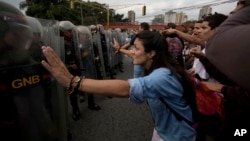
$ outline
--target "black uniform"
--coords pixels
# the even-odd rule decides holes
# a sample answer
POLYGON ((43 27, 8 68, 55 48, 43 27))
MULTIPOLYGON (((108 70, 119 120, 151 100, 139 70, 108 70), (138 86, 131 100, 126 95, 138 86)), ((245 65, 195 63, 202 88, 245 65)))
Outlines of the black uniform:
MULTIPOLYGON (((79 69, 74 69, 68 66, 75 64, 79 67, 79 62, 76 56, 76 53, 75 48, 73 42, 65 42, 65 63, 70 73, 75 76, 76 75, 80 75, 79 69)), ((72 107, 73 113, 73 118, 74 120, 78 120, 80 117, 80 112, 78 104, 77 97, 78 91, 74 91, 70 96, 70 102, 72 107)))

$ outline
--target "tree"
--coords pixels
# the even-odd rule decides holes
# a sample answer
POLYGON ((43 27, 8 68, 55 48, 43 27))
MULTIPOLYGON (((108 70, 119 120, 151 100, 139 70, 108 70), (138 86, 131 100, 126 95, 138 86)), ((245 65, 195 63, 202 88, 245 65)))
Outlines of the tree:
POLYGON ((128 18, 124 18, 124 14, 115 14, 113 18, 114 22, 128 22, 128 18))
MULTIPOLYGON (((82 20, 83 20, 84 25, 88 25, 92 24, 103 23, 107 22, 107 13, 106 4, 102 4, 95 2, 77 2, 77 1, 72 4, 74 4, 72 10, 70 7, 70 1, 66 0, 28 0, 21 2, 19 5, 20 9, 27 9, 26 11, 26 15, 38 18, 46 19, 59 20, 59 21, 64 20, 68 20, 77 25, 80 25, 82 20)), ((124 14, 113 14, 115 15, 110 15, 109 20, 110 18, 110 22, 125 22, 129 19, 123 19, 124 14)))
POLYGON ((80 22, 80 17, 74 15, 76 15, 77 14, 75 10, 71 10, 69 7, 69 2, 66 0, 61 0, 60 2, 57 0, 27 0, 20 3, 20 9, 27 9, 26 11, 26 15, 38 18, 48 19, 57 20, 68 20, 75 24, 79 24, 80 22))

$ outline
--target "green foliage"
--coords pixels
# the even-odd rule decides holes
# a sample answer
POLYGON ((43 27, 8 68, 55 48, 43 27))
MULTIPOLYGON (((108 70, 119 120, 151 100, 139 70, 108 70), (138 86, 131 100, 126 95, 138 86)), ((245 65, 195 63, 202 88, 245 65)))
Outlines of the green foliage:
MULTIPOLYGON (((20 3, 20 7, 28 9, 26 11, 26 15, 39 18, 47 19, 60 20, 58 21, 64 20, 68 20, 77 25, 81 24, 81 20, 83 20, 84 25, 87 25, 101 23, 106 23, 107 21, 107 10, 105 4, 101 4, 97 2, 82 2, 82 4, 81 4, 77 2, 74 3, 74 7, 72 10, 70 7, 70 1, 66 0, 27 0, 20 3)), ((127 19, 123 19, 124 15, 122 14, 118 14, 112 15, 110 14, 109 18, 110 22, 123 22, 127 21, 127 19)))

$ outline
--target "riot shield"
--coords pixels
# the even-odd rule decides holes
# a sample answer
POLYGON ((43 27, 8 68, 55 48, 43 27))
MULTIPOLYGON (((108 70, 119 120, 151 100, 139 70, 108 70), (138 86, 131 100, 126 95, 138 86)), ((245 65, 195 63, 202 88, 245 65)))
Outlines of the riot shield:
MULTIPOLYGON (((54 89, 51 89, 52 95, 51 99, 52 107, 53 111, 52 112, 53 116, 57 119, 54 122, 57 124, 55 125, 57 130, 56 135, 57 133, 57 139, 63 141, 67 140, 68 130, 67 132, 68 125, 67 121, 68 119, 67 98, 65 94, 64 93, 64 88, 60 85, 59 85, 55 79, 51 79, 51 87, 54 89)), ((62 60, 66 59, 65 58, 64 56, 65 54, 64 45, 64 41, 62 37, 60 35, 59 26, 59 22, 55 20, 42 19, 38 19, 39 21, 42 25, 43 29, 43 33, 42 44, 48 46, 52 47, 62 60)))
MULTIPOLYGON (((49 29, 54 27, 52 23, 56 23, 56 21, 45 20, 39 19, 45 23, 40 22, 44 31, 39 35, 50 36, 50 41, 47 37, 47 42, 42 38, 37 40, 38 42, 34 43, 35 39, 29 48, 21 51, 23 52, 17 51, 20 53, 24 52, 26 60, 25 62, 18 62, 7 66, 0 66, 0 140, 5 141, 9 140, 30 141, 53 141, 58 140, 65 141, 67 140, 66 121, 65 95, 59 91, 63 90, 43 67, 40 62, 43 57, 41 53, 41 45, 45 44, 53 47, 54 49, 59 47, 59 32, 55 32, 55 29, 49 29), (51 30, 51 34, 45 32, 51 30)), ((16 52, 15 47, 8 51, 16 52)), ((33 35, 38 34, 33 31, 33 35)))
MULTIPOLYGON (((126 41, 127 36, 125 32, 118 32, 118 36, 120 45, 123 45, 127 42, 126 41)), ((120 55, 118 59, 118 62, 121 64, 119 64, 121 68, 122 66, 123 62, 122 64, 124 55, 120 55)))
MULTIPOLYGON (((115 55, 114 60, 115 69, 118 70, 120 70, 120 72, 124 72, 122 70, 122 64, 123 54, 118 53, 118 54, 115 55)), ((121 38, 120 33, 119 31, 112 31, 112 38, 117 40, 117 41, 121 46, 125 44, 123 43, 121 38)))
POLYGON ((115 59, 116 53, 115 55, 115 50, 111 45, 111 43, 113 43, 112 33, 111 30, 105 30, 104 32, 106 41, 105 44, 106 42, 107 52, 107 62, 109 67, 110 77, 112 79, 115 77, 111 77, 115 74, 114 70, 115 72, 115 59))
POLYGON ((62 59, 64 59, 64 42, 62 37, 61 39, 59 28, 59 22, 55 20, 39 19, 38 19, 41 24, 42 24, 43 28, 43 35, 44 33, 42 40, 42 44, 48 46, 52 47, 55 51, 60 57, 62 59))
POLYGON ((97 77, 97 73, 96 68, 94 51, 92 37, 90 29, 86 26, 77 26, 73 33, 75 48, 76 46, 76 53, 78 57, 80 60, 80 69, 81 75, 83 75, 87 77, 87 78, 91 78, 96 79, 97 77))
POLYGON ((104 61, 103 52, 101 41, 101 36, 99 32, 94 33, 92 34, 93 40, 93 46, 95 51, 96 49, 95 54, 96 59, 97 57, 96 64, 97 62, 97 67, 96 67, 98 71, 97 70, 98 77, 99 75, 98 79, 104 79, 102 78, 106 77, 105 65, 104 61))

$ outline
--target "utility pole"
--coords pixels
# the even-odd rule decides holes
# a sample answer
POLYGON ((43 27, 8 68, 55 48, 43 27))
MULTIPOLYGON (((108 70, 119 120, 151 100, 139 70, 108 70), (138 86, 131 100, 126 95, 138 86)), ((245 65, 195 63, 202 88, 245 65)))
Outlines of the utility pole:
POLYGON ((107 7, 106 6, 107 10, 107 27, 106 27, 108 30, 109 26, 109 5, 106 5, 107 7))
POLYGON ((80 4, 80 8, 81 20, 81 25, 83 25, 83 13, 82 6, 83 2, 79 1, 71 0, 70 3, 70 8, 73 9, 74 9, 74 3, 76 3, 80 4))
POLYGON ((82 4, 80 3, 81 16, 81 25, 83 25, 83 13, 82 8, 82 4))

